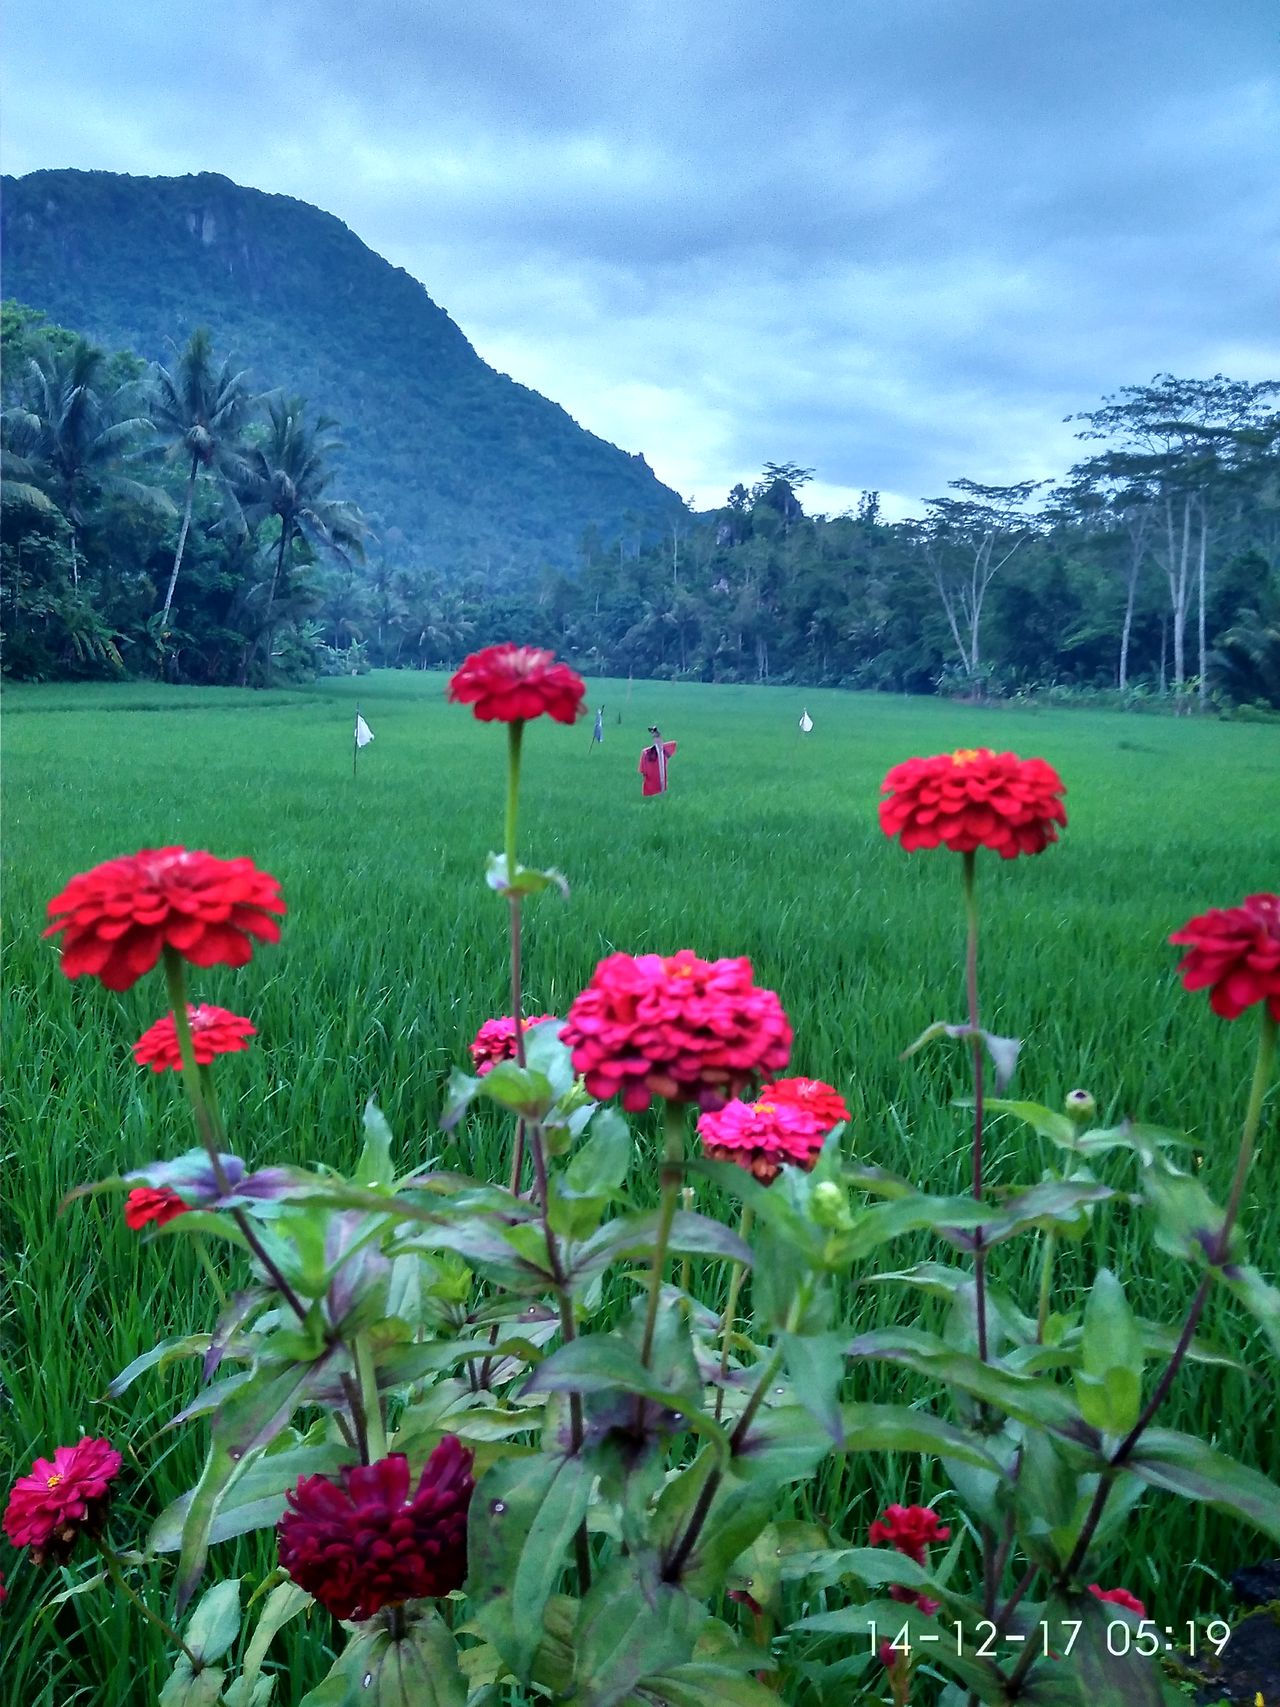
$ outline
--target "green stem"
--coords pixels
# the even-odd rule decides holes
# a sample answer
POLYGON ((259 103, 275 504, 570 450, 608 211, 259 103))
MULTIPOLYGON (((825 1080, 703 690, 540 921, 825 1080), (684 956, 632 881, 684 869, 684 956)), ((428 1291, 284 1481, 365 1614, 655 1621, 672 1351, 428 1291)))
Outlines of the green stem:
POLYGON ((647 1313, 640 1359, 643 1368, 649 1369, 659 1306, 667 1248, 679 1193, 680 1167, 684 1157, 684 1136, 685 1118, 682 1105, 670 1100, 664 1100, 665 1155, 661 1173, 661 1202, 651 1270, 647 1313))
POLYGON ((357 1373, 364 1420, 365 1437, 370 1463, 380 1460, 387 1456, 387 1441, 384 1415, 377 1388, 376 1371, 371 1347, 366 1334, 360 1333, 355 1336, 352 1348, 357 1373))
POLYGON ((1042 1255, 1037 1317, 1036 1344, 1043 1344, 1050 1304, 1056 1245, 1056 1237, 1051 1228, 1042 1235, 1042 1255))
POLYGON ((209 1253, 205 1235, 199 1234, 194 1237, 194 1249, 216 1293, 220 1308, 225 1307, 227 1302, 227 1295, 223 1282, 209 1253))
POLYGON ((1222 1228, 1216 1243, 1213 1259, 1219 1266, 1225 1258, 1231 1233, 1239 1214, 1248 1173, 1254 1156, 1266 1090, 1269 1083, 1276 1055, 1278 1024, 1264 1002, 1261 1009, 1261 1020, 1253 1077, 1237 1161, 1222 1228))
MULTIPOLYGON (((967 928, 966 955, 966 983, 974 1078, 974 1124, 972 1146, 972 1196, 981 1202, 983 1192, 985 1095, 983 1041, 980 1035, 980 1013, 977 976, 979 921, 976 891, 976 855, 973 850, 963 853, 963 881, 967 928)), ((984 1362, 988 1362, 988 1344, 985 1275, 986 1262, 982 1227, 974 1231, 975 1300, 979 1357, 984 1362)))
MULTIPOLYGON (((738 1299, 746 1274, 746 1265, 740 1262, 734 1264, 731 1274, 728 1298, 720 1332, 722 1344, 719 1377, 715 1403, 714 1417, 717 1422, 721 1419, 730 1355, 730 1343, 736 1319, 738 1299)), ((743 1205, 738 1232, 743 1242, 747 1242, 752 1226, 754 1215, 750 1206, 743 1205)))
MULTIPOLYGON (((220 1128, 220 1119, 207 1101, 195 1053, 189 1018, 184 964, 177 951, 166 944, 163 950, 164 966, 182 1064, 182 1076, 195 1117, 200 1139, 209 1157, 215 1182, 221 1195, 230 1195, 232 1187, 219 1151, 217 1133, 220 1128)), ((236 1208, 230 1212, 234 1222, 274 1286, 302 1321, 307 1315, 306 1308, 269 1255, 244 1211, 236 1208)))
POLYGON ((126 1580, 118 1558, 105 1542, 99 1542, 99 1550, 113 1584, 136 1608, 146 1620, 161 1632, 169 1643, 181 1651, 188 1661, 194 1674, 204 1670, 204 1662, 194 1652, 178 1632, 163 1618, 152 1610, 126 1580))

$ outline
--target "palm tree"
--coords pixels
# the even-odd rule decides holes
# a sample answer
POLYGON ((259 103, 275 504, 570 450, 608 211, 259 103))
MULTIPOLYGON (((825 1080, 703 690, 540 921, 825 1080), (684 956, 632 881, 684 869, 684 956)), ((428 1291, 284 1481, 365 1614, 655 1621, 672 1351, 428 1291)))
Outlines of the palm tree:
POLYGON ((66 517, 72 529, 72 568, 74 585, 79 586, 80 537, 86 518, 85 507, 94 488, 168 511, 173 508, 165 493, 118 472, 121 465, 153 429, 150 419, 129 411, 135 404, 135 389, 130 381, 111 388, 105 353, 80 338, 64 349, 46 348, 29 360, 20 411, 7 412, 26 441, 28 462, 40 486, 66 517))
MULTIPOLYGON (((278 591, 286 584, 294 544, 300 537, 314 548, 328 550, 341 558, 362 560, 369 531, 356 504, 323 496, 332 475, 330 459, 343 446, 330 436, 338 423, 325 415, 308 422, 303 399, 274 397, 268 404, 268 429, 265 440, 249 451, 241 500, 245 521, 254 528, 273 516, 279 519, 280 532, 266 603, 264 630, 267 664, 270 670, 273 614, 278 591)), ((241 680, 246 680, 252 647, 246 650, 241 680)))
POLYGON ((157 365, 151 402, 151 419, 161 436, 169 439, 165 457, 188 465, 185 502, 175 556, 157 628, 165 630, 184 553, 190 524, 197 479, 202 472, 219 481, 234 503, 234 484, 244 473, 244 460, 239 441, 251 404, 245 372, 233 372, 227 361, 215 373, 211 338, 207 328, 196 328, 180 355, 175 375, 157 365))

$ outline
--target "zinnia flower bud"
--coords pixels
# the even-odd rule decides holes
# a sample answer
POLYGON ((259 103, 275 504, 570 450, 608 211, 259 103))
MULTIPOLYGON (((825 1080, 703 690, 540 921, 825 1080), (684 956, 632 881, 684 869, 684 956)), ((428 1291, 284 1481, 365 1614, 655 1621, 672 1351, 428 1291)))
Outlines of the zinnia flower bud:
POLYGON ((1073 1121, 1082 1126, 1088 1125, 1096 1118, 1097 1108, 1096 1101, 1092 1093, 1084 1089, 1074 1089, 1066 1095, 1064 1102, 1065 1112, 1073 1121))
POLYGON ((812 1218, 818 1226, 831 1231, 846 1230, 853 1224, 848 1197, 844 1187, 837 1182, 828 1180, 814 1186, 810 1202, 812 1218))

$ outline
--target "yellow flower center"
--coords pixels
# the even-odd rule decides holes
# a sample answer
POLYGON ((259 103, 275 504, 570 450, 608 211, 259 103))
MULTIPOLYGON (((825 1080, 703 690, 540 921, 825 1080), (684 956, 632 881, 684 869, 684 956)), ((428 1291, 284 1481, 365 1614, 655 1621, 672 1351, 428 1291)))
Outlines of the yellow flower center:
POLYGON ((760 1101, 752 1105, 754 1113, 765 1115, 776 1112, 776 1104, 765 1101, 760 1101))
POLYGON ((47 1478, 46 1485, 47 1489, 52 1489, 61 1484, 64 1478, 61 1473, 55 1473, 47 1478))
POLYGON ((982 755, 983 749, 959 749, 954 751, 951 756, 954 765, 964 765, 972 762, 982 755))

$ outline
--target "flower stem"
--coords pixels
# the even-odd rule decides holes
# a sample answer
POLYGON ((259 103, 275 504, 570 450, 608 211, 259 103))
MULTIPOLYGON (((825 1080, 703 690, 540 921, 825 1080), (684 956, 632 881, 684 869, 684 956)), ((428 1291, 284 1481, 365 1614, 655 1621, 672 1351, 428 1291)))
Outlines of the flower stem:
MULTIPOLYGON (((983 1042, 980 1032, 980 1012, 977 980, 979 920, 976 891, 976 854, 973 850, 963 853, 963 881, 967 928, 966 955, 966 983, 974 1081, 974 1124, 972 1146, 972 1196, 981 1202, 983 1190, 985 1097, 983 1042)), ((982 1227, 974 1230, 974 1261, 978 1349, 981 1361, 988 1362, 988 1344, 985 1275, 986 1262, 982 1227)))
POLYGON ((1056 1236, 1051 1228, 1042 1235, 1041 1270, 1037 1314, 1036 1344, 1043 1344, 1049 1311, 1056 1250, 1056 1236))
POLYGON ((682 1105, 668 1099, 664 1101, 665 1154, 661 1174, 661 1201, 651 1269, 648 1305, 640 1359, 643 1368, 649 1369, 659 1304, 667 1249, 678 1198, 681 1164, 683 1160, 685 1119, 682 1105))
POLYGON ((1238 1217, 1249 1169, 1254 1155, 1266 1090, 1271 1076, 1276 1054, 1278 1023, 1263 1003, 1261 1011, 1261 1020, 1254 1071, 1238 1155, 1223 1224, 1214 1248, 1213 1261, 1219 1266, 1226 1257, 1231 1232, 1238 1217))
MULTIPOLYGON (((178 952, 166 944, 163 950, 164 966, 182 1064, 183 1082, 193 1109, 200 1138, 209 1157, 219 1195, 230 1196, 232 1187, 220 1154, 214 1122, 196 1058, 189 1019, 184 964, 178 952)), ((231 1211, 232 1219, 276 1289, 302 1321, 308 1311, 266 1250, 244 1211, 238 1208, 231 1211)))
POLYGON ((365 1436, 370 1462, 379 1460, 387 1456, 387 1441, 384 1415, 377 1388, 376 1371, 372 1351, 366 1334, 360 1333, 355 1336, 352 1348, 358 1379, 364 1419, 365 1436))
POLYGON ((99 1542, 99 1550, 113 1585, 132 1603, 145 1619, 161 1632, 169 1643, 181 1651, 188 1661, 194 1674, 204 1670, 204 1662, 194 1652, 178 1632, 162 1617, 153 1611, 127 1581, 118 1558, 105 1542, 99 1542))
MULTIPOLYGON (((746 1265, 740 1262, 734 1264, 731 1274, 728 1298, 720 1332, 722 1344, 719 1377, 715 1403, 714 1417, 717 1422, 721 1419, 730 1355, 730 1343, 736 1319, 738 1299, 746 1275, 746 1265)), ((749 1237, 754 1217, 752 1208, 745 1204, 742 1210, 738 1232, 744 1244, 749 1237)))
MULTIPOLYGON (((515 1060, 522 1069, 526 1064, 523 1012, 522 975, 522 896, 512 888, 508 893, 509 916, 511 1011, 514 1029, 515 1060)), ((518 868, 516 853, 523 721, 517 720, 508 725, 507 789, 504 828, 504 847, 508 885, 513 884, 518 868)), ((523 1173, 526 1144, 525 1122, 521 1119, 517 1123, 512 1162, 510 1189, 513 1194, 519 1191, 523 1173)))

